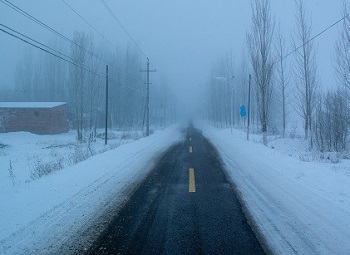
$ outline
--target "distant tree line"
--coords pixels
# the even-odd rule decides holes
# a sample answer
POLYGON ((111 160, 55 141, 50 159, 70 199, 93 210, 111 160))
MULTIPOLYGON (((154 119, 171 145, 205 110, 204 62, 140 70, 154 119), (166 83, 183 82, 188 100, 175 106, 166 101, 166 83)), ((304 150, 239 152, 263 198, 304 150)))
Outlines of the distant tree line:
MULTIPOLYGON (((13 87, 2 92, 0 100, 5 101, 62 101, 68 103, 69 119, 73 128, 77 130, 77 140, 82 141, 91 141, 95 138, 97 128, 104 128, 105 100, 105 80, 106 64, 109 64, 109 127, 120 130, 142 130, 145 126, 146 95, 145 76, 140 70, 145 68, 145 61, 137 50, 129 45, 124 52, 106 49, 96 45, 92 36, 80 31, 75 31, 72 38, 73 43, 68 47, 55 40, 49 44, 61 52, 69 52, 70 60, 76 64, 71 65, 46 53, 34 54, 34 50, 29 48, 24 54, 22 60, 18 62, 15 72, 15 78, 13 87)), ((151 124, 153 128, 168 125, 176 120, 175 101, 164 87, 166 83, 160 84, 153 82, 151 89, 151 124)))

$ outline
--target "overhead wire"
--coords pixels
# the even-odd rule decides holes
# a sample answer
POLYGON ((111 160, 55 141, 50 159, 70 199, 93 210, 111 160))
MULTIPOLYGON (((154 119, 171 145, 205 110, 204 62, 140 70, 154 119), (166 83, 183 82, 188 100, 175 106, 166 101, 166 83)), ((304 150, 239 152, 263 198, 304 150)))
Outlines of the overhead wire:
POLYGON ((48 46, 42 43, 38 42, 38 41, 27 36, 22 33, 19 32, 6 26, 7 25, 0 24, 1 27, 0 30, 1 31, 15 38, 20 40, 25 43, 30 45, 36 48, 53 56, 73 65, 82 69, 99 77, 103 77, 103 75, 101 75, 90 69, 84 66, 80 65, 76 63, 77 61, 66 55, 56 50, 54 50, 48 46), (5 28, 9 30, 13 32, 10 32, 3 28, 5 28))
MULTIPOLYGON (((146 54, 144 52, 141 48, 136 42, 130 34, 125 27, 116 16, 106 3, 105 1, 101 0, 102 3, 108 11, 116 21, 121 27, 131 40, 145 57, 147 58, 146 54)), ((77 15, 86 23, 99 35, 105 40, 113 47, 113 44, 107 39, 83 17, 75 10, 64 0, 60 0, 77 15)), ((120 83, 121 87, 122 87, 139 92, 140 92, 144 95, 146 95, 146 92, 143 90, 131 87, 127 85, 121 85, 120 83)), ((111 78, 109 79, 116 81, 115 79, 111 78)), ((120 50, 116 49, 120 52, 121 54, 120 50)))
MULTIPOLYGON (((79 17, 89 26, 102 38, 107 42, 113 47, 114 47, 112 43, 102 34, 89 22, 80 14, 70 5, 64 0, 60 0, 70 9, 79 17)), ((122 85, 125 87, 127 87, 131 89, 137 90, 139 90, 126 85, 122 85)), ((115 48, 120 54, 121 52, 118 48, 115 48)), ((109 8, 108 5, 107 8, 109 8)), ((125 28, 124 25, 123 27, 125 28)))
MULTIPOLYGON (((1 31, 30 45, 45 52, 62 60, 68 63, 72 64, 98 76, 100 78, 106 76, 97 73, 83 66, 78 65, 72 58, 67 55, 60 52, 34 39, 4 25, 1 25, 14 33, 1 29, 1 31), (35 45, 37 44, 42 46, 35 45)), ((17 12, 36 23, 68 42, 75 45, 89 54, 97 58, 106 63, 108 62, 96 54, 88 50, 82 46, 67 37, 22 9, 11 2, 7 0, 0 0, 1 2, 17 12)), ((142 49, 133 38, 129 32, 106 3, 104 0, 101 0, 102 3, 108 11, 127 35, 130 39, 145 57, 147 57, 142 49)), ((90 23, 68 4, 66 1, 62 0, 63 3, 69 8, 85 22, 98 34, 103 38, 113 47, 113 44, 104 36, 90 23)), ((122 87, 126 87, 138 91, 142 90, 134 88, 126 85, 122 85, 122 87)), ((120 52, 120 50, 115 47, 114 48, 120 52)))
POLYGON ((343 17, 332 24, 314 36, 304 43, 297 47, 293 50, 284 56, 280 59, 273 63, 274 66, 277 63, 282 61, 291 55, 296 52, 303 47, 308 44, 312 41, 316 39, 318 37, 344 20, 350 16, 350 13, 347 14, 343 16, 343 17))
MULTIPOLYGON (((1 28, 0 31, 1 31, 34 47, 40 50, 60 59, 66 62, 82 69, 101 78, 105 77, 105 74, 100 74, 94 71, 87 67, 77 64, 75 60, 69 56, 42 43, 34 39, 27 36, 22 33, 2 24, 0 24, 3 27, 13 32, 12 33, 1 28)), ((109 63, 99 56, 83 47, 57 31, 43 22, 33 16, 19 7, 7 0, 0 0, 2 3, 43 27, 70 43, 75 45, 84 51, 93 56, 106 63, 109 63)), ((143 92, 139 89, 133 88, 129 86, 125 85, 121 85, 121 87, 125 87, 137 91, 143 92)), ((76 12, 76 14, 83 19, 83 17, 76 12)), ((86 21, 89 25, 90 24, 93 29, 93 26, 86 21)), ((64 0, 61 1, 66 3, 64 0)), ((119 52, 121 51, 116 48, 119 52)), ((112 80, 114 78, 109 78, 112 80)), ((112 66, 112 64, 108 64, 112 66)), ((71 8, 72 10, 76 11, 71 8)))
MULTIPOLYGON (((105 78, 106 76, 105 74, 99 73, 86 66, 78 64, 76 60, 65 54, 46 45, 20 32, 5 25, 0 23, 0 31, 9 35, 44 52, 62 60, 66 62, 84 70, 100 78, 105 78)), ((127 88, 136 91, 141 92, 142 94, 146 93, 143 90, 131 87, 131 86, 120 84, 120 87, 127 88)), ((117 81, 117 80, 110 76, 109 75, 109 80, 118 82, 117 81)))
POLYGON ((111 15, 118 24, 130 39, 142 54, 143 55, 147 58, 147 56, 140 46, 139 45, 134 39, 123 24, 121 22, 119 19, 112 10, 107 4, 104 0, 100 0, 106 9, 111 15))
POLYGON ((79 17, 91 28, 102 38, 106 41, 109 45, 120 53, 122 53, 118 48, 114 46, 112 42, 109 40, 100 32, 89 22, 80 14, 70 5, 64 0, 61 0, 65 5, 79 17))
MULTIPOLYGON (((0 23, 0 26, 7 29, 8 30, 21 36, 35 43, 39 44, 39 45, 48 49, 56 53, 57 54, 69 59, 74 62, 75 60, 69 56, 64 54, 59 51, 52 48, 38 41, 27 36, 22 33, 15 30, 5 25, 0 23)), ((2 30, 2 31, 6 33, 6 31, 2 30)))
POLYGON ((80 45, 74 41, 73 41, 67 37, 56 30, 49 26, 43 22, 36 18, 32 15, 22 9, 11 2, 7 0, 0 0, 1 2, 17 12, 24 16, 43 27, 56 35, 60 37, 71 44, 75 45, 89 54, 97 58, 106 63, 108 63, 109 62, 105 60, 93 52, 80 45))
MULTIPOLYGON (((118 54, 122 54, 121 50, 114 46, 112 42, 109 40, 100 32, 77 11, 70 5, 64 0, 60 0, 72 11, 82 20, 91 28, 102 38, 114 49, 120 53, 118 54)), ((109 66, 116 67, 114 64, 110 63, 109 62, 109 66)))

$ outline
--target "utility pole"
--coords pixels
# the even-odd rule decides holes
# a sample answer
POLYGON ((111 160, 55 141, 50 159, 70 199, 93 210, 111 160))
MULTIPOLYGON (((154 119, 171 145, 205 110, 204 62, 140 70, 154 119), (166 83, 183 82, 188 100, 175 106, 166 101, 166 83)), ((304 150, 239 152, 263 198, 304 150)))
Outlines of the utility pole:
POLYGON ((161 101, 161 113, 160 120, 161 118, 160 123, 160 127, 162 128, 163 127, 164 115, 165 115, 163 111, 163 101, 161 101))
POLYGON ((105 118, 105 145, 107 145, 107 135, 108 119, 108 65, 106 65, 106 101, 105 118))
POLYGON ((150 99, 149 101, 150 94, 150 90, 149 73, 152 72, 156 72, 156 69, 152 70, 149 69, 150 64, 149 62, 149 58, 147 58, 147 69, 145 70, 139 70, 142 72, 147 72, 147 89, 146 106, 147 109, 146 114, 147 112, 146 117, 147 127, 147 131, 146 133, 148 137, 150 133, 150 114, 150 99))
MULTIPOLYGON (((232 81, 232 86, 230 86, 229 79, 228 82, 229 87, 231 87, 231 91, 230 104, 231 111, 229 112, 231 112, 230 116, 231 120, 231 133, 233 132, 234 118, 234 104, 233 99, 234 93, 233 89, 234 91, 234 84, 232 81)), ((232 80, 236 77, 234 76, 232 76, 231 79, 232 80)))
POLYGON ((248 97, 248 113, 247 117, 248 119, 247 134, 247 140, 249 140, 250 124, 250 111, 251 113, 250 101, 251 95, 250 97, 251 91, 251 74, 249 74, 249 82, 248 97))
POLYGON ((230 115, 231 121, 230 120, 231 124, 230 122, 231 125, 231 135, 233 131, 233 122, 234 116, 233 101, 233 84, 230 89, 231 89, 230 102, 230 113, 231 117, 230 115))

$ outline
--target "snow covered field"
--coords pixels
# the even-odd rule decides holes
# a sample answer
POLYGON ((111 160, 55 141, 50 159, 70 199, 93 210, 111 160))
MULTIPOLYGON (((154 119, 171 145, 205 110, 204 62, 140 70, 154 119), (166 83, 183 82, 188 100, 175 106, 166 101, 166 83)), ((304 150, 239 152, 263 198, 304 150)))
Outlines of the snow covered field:
MULTIPOLYGON (((259 143, 246 141, 246 133, 236 130, 231 135, 230 130, 219 130, 208 126, 203 129, 203 133, 217 148, 222 157, 227 170, 241 196, 246 212, 250 217, 251 222, 257 227, 260 239, 266 242, 270 251, 276 254, 350 254, 350 159, 342 159, 336 164, 313 161, 312 155, 308 155, 305 149, 306 147, 302 139, 278 139, 270 142, 268 148, 259 143)), ((251 140, 260 141, 261 137, 251 135, 251 140)))
MULTIPOLYGON (((110 150, 81 162, 37 179, 30 178, 32 159, 34 155, 44 155, 40 162, 47 162, 58 157, 50 155, 56 153, 47 147, 65 148, 56 152, 66 156, 65 151, 75 150, 69 144, 75 134, 68 134, 64 139, 60 136, 37 136, 25 133, 1 134, 1 143, 9 145, 1 149, 0 216, 0 254, 41 254, 58 253, 67 254, 72 247, 68 245, 62 247, 61 244, 84 245, 84 240, 79 240, 93 221, 97 221, 109 210, 124 201, 132 190, 147 174, 155 164, 159 155, 170 146, 183 138, 179 126, 173 126, 161 131, 157 131, 149 137, 140 139, 120 146, 114 150, 110 150), (9 177, 9 159, 11 159, 14 178, 9 177)), ((101 150, 102 146, 95 150, 101 150)))
POLYGON ((109 132, 109 138, 108 145, 104 147, 104 139, 98 138, 88 147, 88 143, 81 143, 76 140, 76 131, 70 131, 69 133, 54 135, 37 135, 27 132, 0 133, 0 191, 27 183, 37 179, 53 171, 56 171, 75 164, 92 156, 117 147, 123 144, 131 142, 142 137, 142 132, 109 132))

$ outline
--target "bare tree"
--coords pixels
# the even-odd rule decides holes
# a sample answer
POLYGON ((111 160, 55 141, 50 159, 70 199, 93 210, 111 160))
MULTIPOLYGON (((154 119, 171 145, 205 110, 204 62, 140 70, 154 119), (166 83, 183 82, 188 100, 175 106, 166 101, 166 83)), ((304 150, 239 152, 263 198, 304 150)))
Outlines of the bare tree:
MULTIPOLYGON (((145 112, 146 94, 143 73, 139 70, 144 68, 144 64, 138 51, 129 44, 125 53, 116 55, 111 53, 109 57, 110 59, 111 67, 109 71, 109 76, 111 81, 111 85, 109 89, 111 101, 110 102, 110 111, 111 125, 112 127, 128 131, 132 129, 142 129, 143 117, 145 112)), ((152 106, 151 109, 153 110, 156 88, 156 84, 155 82, 151 89, 151 102, 152 106)), ((151 111, 151 119, 153 124, 153 111, 151 111)))
POLYGON ((230 51, 226 53, 226 66, 225 71, 226 75, 227 95, 229 95, 228 106, 229 111, 228 111, 230 123, 231 131, 232 133, 232 129, 235 124, 235 114, 234 114, 236 107, 235 109, 234 100, 234 83, 233 79, 235 78, 234 69, 234 63, 232 51, 231 49, 230 51))
MULTIPOLYGON (((312 113, 314 109, 318 86, 316 80, 316 73, 317 67, 315 57, 316 51, 313 43, 311 40, 311 23, 306 16, 304 2, 303 0, 296 0, 297 9, 296 14, 297 29, 293 43, 295 48, 301 44, 301 48, 296 53, 296 64, 297 90, 296 98, 297 104, 297 108, 300 115, 304 120, 305 139, 309 139, 309 133, 312 133, 312 113)), ((310 137, 310 147, 313 148, 312 135, 310 137)))
POLYGON ((69 92, 72 106, 74 107, 75 122, 77 130, 77 138, 79 141, 83 141, 84 119, 84 113, 86 110, 86 105, 84 104, 86 93, 84 86, 86 75, 86 70, 82 67, 86 66, 87 58, 87 53, 85 49, 92 47, 92 42, 88 36, 83 32, 74 32, 73 40, 75 43, 71 45, 71 56, 74 61, 76 65, 70 67, 70 79, 69 92))
POLYGON ((274 22, 271 16, 270 1, 268 0, 255 0, 252 3, 252 24, 251 33, 247 35, 248 50, 249 50, 251 64, 253 69, 255 83, 257 87, 257 91, 256 95, 259 107, 259 114, 263 137, 263 141, 264 145, 267 145, 267 132, 269 112, 269 108, 271 101, 271 97, 273 86, 272 80, 273 72, 273 67, 272 46, 274 30, 274 22))
POLYGON ((336 51, 335 56, 335 65, 337 73, 337 78, 341 85, 343 85, 350 90, 350 19, 349 10, 345 1, 344 2, 343 7, 343 11, 344 19, 342 29, 341 29, 339 38, 336 43, 335 50, 336 51))
MULTIPOLYGON (((93 73, 89 72, 86 76, 85 88, 86 94, 85 101, 86 107, 87 122, 88 120, 87 126, 89 135, 88 136, 88 142, 89 150, 91 144, 96 136, 96 132, 98 117, 98 109, 100 105, 101 83, 101 79, 93 73)), ((101 65, 101 61, 96 56, 101 54, 95 48, 93 43, 91 41, 89 51, 95 54, 87 57, 87 64, 91 69, 95 71, 100 69, 101 65)))
POLYGON ((221 56, 212 68, 211 74, 208 81, 210 93, 208 94, 212 97, 209 98, 211 106, 210 105, 211 114, 209 115, 211 120, 213 121, 221 127, 225 127, 226 128, 230 126, 232 127, 233 122, 232 105, 232 101, 233 72, 233 58, 232 54, 226 54, 225 56, 221 56))
POLYGON ((33 53, 31 49, 29 49, 24 52, 24 55, 22 59, 17 64, 15 74, 15 86, 17 91, 18 91, 16 95, 16 100, 25 101, 35 101, 34 94, 35 72, 34 67, 35 59, 33 53))
POLYGON ((278 99, 279 98, 280 98, 282 106, 282 118, 283 138, 285 137, 287 120, 287 110, 288 96, 289 82, 289 78, 288 74, 286 70, 286 60, 285 58, 287 51, 286 52, 285 40, 280 29, 279 28, 279 32, 277 36, 276 51, 277 56, 278 64, 276 67, 276 78, 278 86, 277 87, 279 91, 278 99))
MULTIPOLYGON (((45 92, 45 96, 44 101, 63 101, 67 100, 67 90, 65 81, 67 78, 67 66, 63 61, 45 53, 42 53, 40 57, 40 62, 42 66, 41 70, 42 74, 41 85, 41 90, 45 92)), ((62 52, 65 52, 66 50, 60 41, 57 40, 51 41, 48 44, 53 48, 57 49, 62 52)))
POLYGON ((316 112, 315 127, 315 140, 317 147, 320 151, 335 151, 340 152, 345 150, 349 133, 350 115, 349 101, 346 97, 346 93, 344 93, 344 89, 339 89, 334 92, 329 92, 319 101, 316 112))

